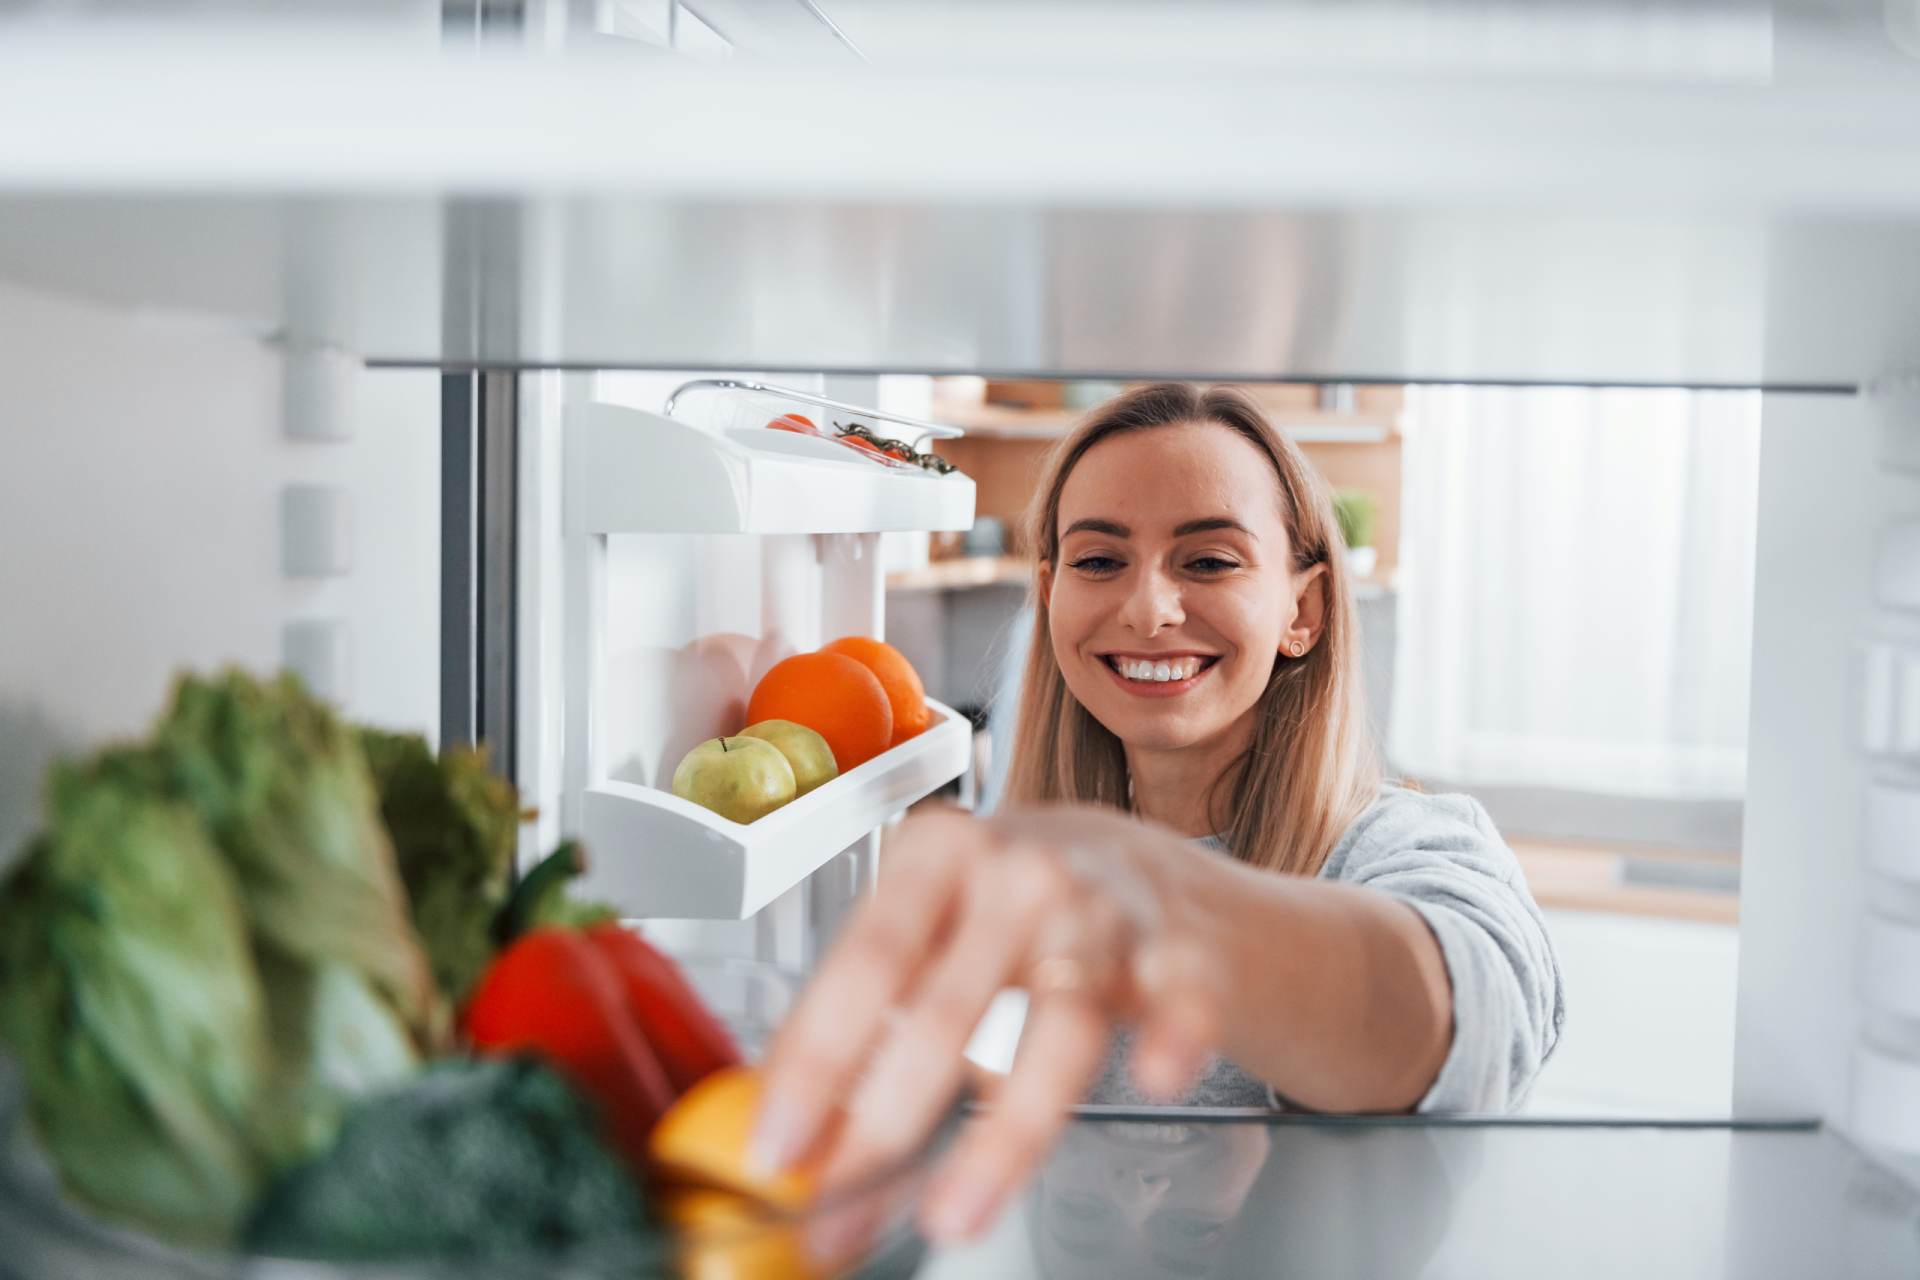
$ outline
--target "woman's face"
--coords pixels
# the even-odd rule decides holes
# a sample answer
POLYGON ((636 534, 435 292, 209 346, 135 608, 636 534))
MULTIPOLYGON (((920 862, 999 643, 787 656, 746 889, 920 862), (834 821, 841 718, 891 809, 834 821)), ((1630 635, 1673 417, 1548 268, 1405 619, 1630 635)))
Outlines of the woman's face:
POLYGON ((1177 750, 1213 743, 1239 731, 1268 684, 1279 648, 1300 633, 1300 594, 1323 566, 1294 577, 1277 478, 1265 452, 1230 429, 1216 424, 1185 424, 1114 435, 1086 451, 1067 478, 1060 498, 1058 560, 1043 570, 1054 653, 1070 690, 1094 717, 1132 749, 1177 750))

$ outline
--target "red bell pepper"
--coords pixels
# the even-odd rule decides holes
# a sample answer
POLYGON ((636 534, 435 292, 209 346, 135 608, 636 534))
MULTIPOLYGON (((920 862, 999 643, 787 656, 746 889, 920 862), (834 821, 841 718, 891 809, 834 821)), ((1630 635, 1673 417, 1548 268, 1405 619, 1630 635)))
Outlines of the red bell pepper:
POLYGON ((596 910, 568 902, 563 895, 566 884, 585 870, 585 852, 576 841, 564 843, 527 874, 502 910, 495 928, 505 943, 544 920, 576 926, 595 951, 609 961, 622 993, 624 1005, 656 1057, 676 1095, 714 1071, 743 1061, 738 1048, 724 1024, 714 1016, 672 960, 614 919, 593 919, 596 910))
POLYGON ((676 1093, 682 1093, 713 1071, 742 1062, 740 1051, 726 1027, 711 1013, 674 962, 635 933, 615 922, 588 927, 584 936, 612 965, 621 981, 627 1007, 658 1059, 676 1093))
POLYGON ((580 932, 543 927, 520 937, 486 971, 465 1010, 466 1035, 476 1050, 493 1056, 529 1052, 551 1064, 597 1103, 611 1142, 639 1171, 646 1168, 648 1135, 675 1096, 666 1074, 628 1007, 627 981, 603 949, 580 932))

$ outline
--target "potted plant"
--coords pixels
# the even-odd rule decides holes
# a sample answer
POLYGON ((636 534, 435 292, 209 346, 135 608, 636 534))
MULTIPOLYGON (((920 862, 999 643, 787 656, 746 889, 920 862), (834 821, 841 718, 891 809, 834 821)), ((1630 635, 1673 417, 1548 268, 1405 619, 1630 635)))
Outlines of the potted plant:
POLYGON ((1377 550, 1373 543, 1377 509, 1376 499, 1370 491, 1358 489, 1337 489, 1333 495, 1334 510, 1346 548, 1347 563, 1350 571, 1356 578, 1366 578, 1374 572, 1377 562, 1377 550))

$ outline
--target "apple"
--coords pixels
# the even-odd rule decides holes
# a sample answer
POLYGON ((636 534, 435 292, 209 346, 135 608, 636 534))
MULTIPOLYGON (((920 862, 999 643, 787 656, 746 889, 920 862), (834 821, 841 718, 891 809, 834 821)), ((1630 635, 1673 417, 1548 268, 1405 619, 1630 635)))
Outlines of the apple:
POLYGON ((795 772, 779 749, 757 737, 733 736, 705 740, 688 752, 675 769, 671 790, 676 796, 707 808, 736 823, 750 823, 796 798, 795 772))
POLYGON ((828 743, 818 732, 799 723, 781 719, 761 721, 742 730, 740 734, 769 742, 786 758, 796 779, 797 795, 804 796, 823 783, 837 776, 837 763, 828 743))

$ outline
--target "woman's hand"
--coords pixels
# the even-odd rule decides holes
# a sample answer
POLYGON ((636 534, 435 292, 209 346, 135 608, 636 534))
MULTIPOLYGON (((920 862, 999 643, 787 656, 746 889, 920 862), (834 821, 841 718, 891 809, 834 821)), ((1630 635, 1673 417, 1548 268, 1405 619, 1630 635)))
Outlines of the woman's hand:
POLYGON ((993 997, 1006 986, 1030 992, 1029 1012, 1013 1069, 934 1178, 923 1206, 923 1226, 937 1239, 965 1238, 983 1228, 1042 1160, 1105 1058, 1114 1024, 1129 1023, 1138 1031, 1132 1062, 1137 1085, 1151 1095, 1171 1097, 1188 1085, 1218 1043, 1228 982, 1226 963, 1184 885, 1205 870, 1207 856, 1176 834, 1108 810, 1065 806, 978 819, 954 811, 909 819, 889 838, 879 890, 859 910, 776 1039, 765 1072, 766 1098, 755 1143, 761 1163, 774 1167, 824 1150, 829 1185, 911 1155, 937 1125, 968 1074, 965 1047, 993 997))

